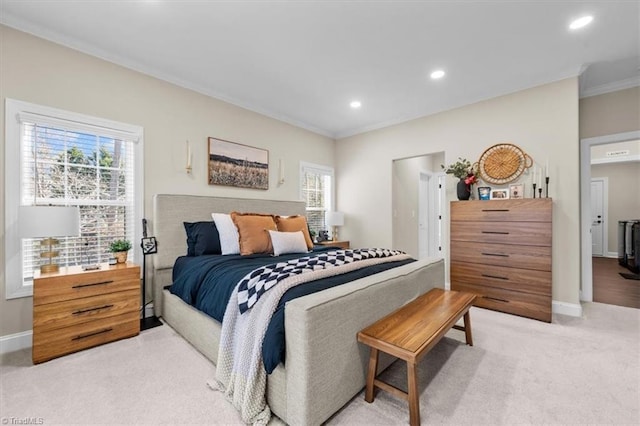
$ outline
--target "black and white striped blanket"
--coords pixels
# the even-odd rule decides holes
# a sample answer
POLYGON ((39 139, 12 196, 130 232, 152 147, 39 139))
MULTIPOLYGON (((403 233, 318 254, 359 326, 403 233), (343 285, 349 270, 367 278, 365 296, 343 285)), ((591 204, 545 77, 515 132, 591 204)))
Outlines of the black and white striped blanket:
POLYGON ((329 268, 367 259, 382 258, 403 254, 404 252, 396 250, 374 248, 372 249, 333 250, 314 255, 306 256, 284 262, 279 262, 261 267, 249 273, 240 281, 238 291, 238 303, 241 315, 250 309, 264 293, 283 280, 291 276, 329 268))

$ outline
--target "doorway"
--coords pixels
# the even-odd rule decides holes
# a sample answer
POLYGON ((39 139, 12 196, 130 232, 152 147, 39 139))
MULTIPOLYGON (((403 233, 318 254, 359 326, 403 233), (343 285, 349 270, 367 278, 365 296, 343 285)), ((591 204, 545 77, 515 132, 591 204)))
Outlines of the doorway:
POLYGON ((608 207, 608 177, 591 178, 591 227, 592 249, 592 257, 602 257, 608 255, 608 247, 606 242, 608 241, 608 219, 607 215, 608 207))
MULTIPOLYGON (((593 302, 593 259, 592 254, 593 250, 592 233, 592 206, 591 183, 591 170, 592 156, 591 151, 592 147, 603 145, 640 140, 640 131, 629 132, 591 138, 582 139, 580 142, 580 193, 581 215, 580 223, 581 229, 581 277, 580 301, 593 302)), ((608 231, 608 237, 606 241, 603 237, 603 257, 607 256, 610 252, 608 246, 612 233, 608 231)), ((609 226, 618 219, 613 217, 609 217, 607 221, 609 226)), ((640 159, 634 157, 629 160, 637 164, 640 159)))
POLYGON ((444 249, 443 227, 442 222, 445 192, 443 183, 444 175, 439 168, 444 158, 444 153, 436 153, 413 157, 393 160, 392 171, 392 232, 393 248, 401 250, 416 258, 421 259, 427 257, 443 257, 444 249))

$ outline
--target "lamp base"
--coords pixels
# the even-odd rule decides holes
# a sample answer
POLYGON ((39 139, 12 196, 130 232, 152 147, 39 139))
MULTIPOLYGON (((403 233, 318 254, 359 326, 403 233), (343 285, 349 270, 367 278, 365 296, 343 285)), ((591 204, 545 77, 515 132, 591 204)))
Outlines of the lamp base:
POLYGON ((140 319, 140 329, 141 331, 156 327, 158 326, 162 326, 163 324, 159 319, 159 318, 155 316, 150 316, 152 317, 144 318, 140 319))
POLYGON ((57 264, 50 263, 48 264, 44 264, 40 266, 40 269, 41 273, 55 273, 59 271, 59 265, 57 264))

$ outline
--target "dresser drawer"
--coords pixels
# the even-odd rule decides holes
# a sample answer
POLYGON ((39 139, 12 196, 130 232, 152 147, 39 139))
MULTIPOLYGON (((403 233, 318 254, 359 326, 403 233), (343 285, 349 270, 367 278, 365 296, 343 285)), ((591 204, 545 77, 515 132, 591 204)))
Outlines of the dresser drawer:
POLYGON ((451 241, 469 241, 491 243, 534 246, 551 246, 551 228, 548 223, 540 222, 481 222, 469 221, 467 222, 458 222, 452 223, 450 237, 451 241))
POLYGON ((526 270, 515 268, 508 268, 490 265, 474 264, 469 264, 451 261, 451 283, 465 283, 519 292, 524 292, 534 294, 547 295, 551 295, 551 271, 546 271, 526 270))
POLYGON ((551 255, 551 247, 541 246, 523 246, 508 244, 497 244, 474 242, 452 240, 450 254, 452 262, 471 263, 528 269, 547 271, 551 271, 552 260, 551 255))
POLYGON ((464 201, 452 202, 450 211, 451 221, 493 221, 497 222, 518 221, 527 221, 548 222, 552 221, 552 198, 543 198, 541 199, 496 200, 488 200, 464 201))
POLYGON ((140 307, 140 294, 138 289, 100 295, 65 301, 34 306, 34 320, 33 327, 38 329, 43 332, 54 329, 80 324, 89 321, 120 315, 124 313, 138 312, 140 307))
POLYGON ((87 322, 81 325, 48 331, 34 330, 33 339, 33 363, 39 363, 60 356, 115 340, 133 336, 139 334, 140 321, 138 311, 121 315, 87 322))
POLYGON ((452 283, 451 290, 469 292, 478 295, 473 304, 476 306, 535 319, 547 322, 551 322, 552 318, 551 305, 551 295, 546 296, 527 293, 523 293, 464 283, 452 283))
POLYGON ((35 280, 33 300, 34 306, 62 301, 71 299, 87 297, 108 293, 127 290, 138 290, 140 283, 140 267, 114 268, 74 274, 50 276, 35 280))

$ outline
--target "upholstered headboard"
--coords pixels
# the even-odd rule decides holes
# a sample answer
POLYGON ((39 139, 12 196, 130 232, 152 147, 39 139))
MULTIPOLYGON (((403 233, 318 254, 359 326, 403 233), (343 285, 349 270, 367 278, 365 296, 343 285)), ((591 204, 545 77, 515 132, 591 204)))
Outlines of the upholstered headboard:
POLYGON ((186 195, 165 194, 156 194, 153 198, 153 220, 151 224, 151 235, 156 236, 158 253, 153 256, 153 275, 151 279, 153 290, 154 309, 157 316, 161 315, 161 306, 162 288, 171 284, 173 264, 178 257, 186 254, 187 249, 185 232, 183 222, 207 221, 212 220, 211 213, 229 213, 233 211, 260 213, 270 213, 282 215, 304 215, 306 206, 304 201, 284 201, 186 195))

